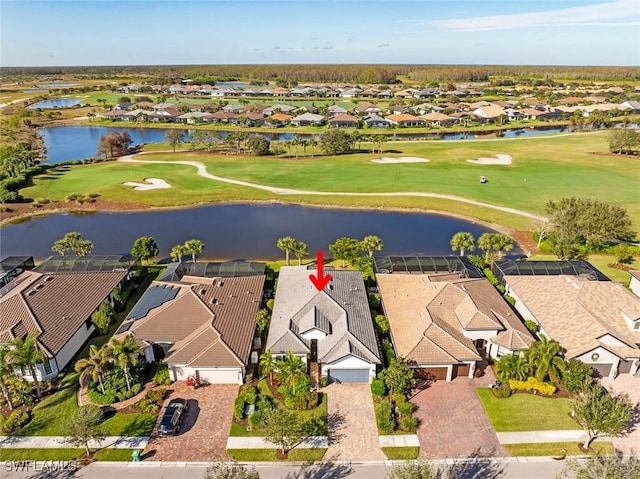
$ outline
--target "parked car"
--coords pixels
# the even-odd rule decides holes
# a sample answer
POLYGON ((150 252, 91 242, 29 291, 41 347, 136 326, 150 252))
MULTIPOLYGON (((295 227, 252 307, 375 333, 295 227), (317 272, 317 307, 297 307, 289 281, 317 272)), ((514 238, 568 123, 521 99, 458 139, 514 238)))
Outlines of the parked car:
POLYGON ((177 398, 171 400, 162 417, 158 432, 162 435, 177 435, 180 431, 181 425, 188 408, 187 402, 185 399, 177 398))

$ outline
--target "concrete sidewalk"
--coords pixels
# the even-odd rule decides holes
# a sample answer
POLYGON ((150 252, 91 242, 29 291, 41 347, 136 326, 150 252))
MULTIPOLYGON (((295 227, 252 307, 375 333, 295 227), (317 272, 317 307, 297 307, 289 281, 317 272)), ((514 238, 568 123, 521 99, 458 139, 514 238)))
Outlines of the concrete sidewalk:
MULTIPOLYGON (((227 443, 226 449, 276 449, 281 447, 267 441, 262 437, 229 437, 227 443)), ((324 436, 315 436, 305 439, 303 442, 296 446, 296 448, 328 448, 328 437, 324 436)))
MULTIPOLYGON (((58 436, 0 436, 0 448, 71 448, 76 447, 64 442, 66 438, 58 436)), ((108 448, 131 449, 144 449, 149 441, 149 437, 125 437, 111 436, 100 442, 93 441, 89 441, 89 448, 108 448)))
MULTIPOLYGON (((584 442, 587 438, 587 434, 582 430, 552 430, 550 431, 535 431, 513 432, 497 432, 496 434, 500 443, 505 444, 538 443, 565 442, 584 442)), ((609 437, 595 439, 597 441, 610 441, 609 437)))

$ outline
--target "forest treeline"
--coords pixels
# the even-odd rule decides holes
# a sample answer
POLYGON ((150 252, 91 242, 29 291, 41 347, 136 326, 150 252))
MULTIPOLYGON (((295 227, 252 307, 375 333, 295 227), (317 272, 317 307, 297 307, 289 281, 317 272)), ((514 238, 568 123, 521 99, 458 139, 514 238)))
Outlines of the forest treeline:
POLYGON ((97 66, 75 67, 1 67, 0 73, 5 81, 30 81, 40 76, 73 77, 77 79, 113 79, 127 77, 137 77, 152 83, 165 84, 188 78, 203 81, 220 81, 240 79, 259 82, 272 81, 285 85, 307 82, 386 84, 398 83, 403 77, 421 83, 446 81, 465 82, 482 82, 501 77, 518 78, 537 78, 553 80, 580 80, 591 81, 640 80, 640 67, 598 66, 534 66, 464 65, 377 65, 367 64, 307 65, 186 65, 164 66, 97 66))

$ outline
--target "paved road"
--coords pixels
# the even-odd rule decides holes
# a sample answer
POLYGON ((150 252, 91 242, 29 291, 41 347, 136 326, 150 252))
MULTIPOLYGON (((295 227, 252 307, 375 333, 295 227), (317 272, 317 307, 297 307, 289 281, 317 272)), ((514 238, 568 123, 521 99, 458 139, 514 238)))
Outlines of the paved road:
MULTIPOLYGON (((2 465, 0 477, 6 479, 112 479, 116 477, 125 477, 129 479, 172 479, 176 477, 183 479, 201 479, 206 469, 204 465, 184 465, 179 466, 153 463, 154 467, 146 465, 140 467, 112 466, 105 463, 98 463, 76 471, 64 471, 53 473, 44 472, 41 462, 38 471, 23 472, 9 471, 2 465)), ((306 466, 258 465, 261 479, 383 479, 392 468, 383 464, 359 465, 351 466, 341 463, 326 463, 306 466)), ((464 470, 462 479, 552 479, 562 470, 564 462, 543 460, 532 462, 511 462, 469 463, 464 470)))

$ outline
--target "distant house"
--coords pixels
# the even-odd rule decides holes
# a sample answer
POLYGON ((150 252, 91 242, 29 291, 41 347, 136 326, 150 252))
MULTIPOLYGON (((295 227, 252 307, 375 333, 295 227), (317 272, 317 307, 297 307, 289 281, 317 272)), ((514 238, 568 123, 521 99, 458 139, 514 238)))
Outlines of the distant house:
POLYGON ((640 101, 629 100, 624 102, 620 104, 621 109, 628 110, 633 113, 640 113, 640 101))
POLYGON ((558 341, 565 350, 566 358, 576 358, 588 364, 603 377, 614 377, 618 374, 635 374, 640 364, 640 299, 618 283, 613 282, 589 263, 585 261, 509 261, 505 260, 493 264, 494 273, 504 286, 508 294, 515 299, 515 308, 523 318, 533 320, 539 325, 541 334, 558 341))
POLYGON ((290 123, 294 126, 318 126, 323 124, 325 120, 324 116, 318 114, 308 113, 304 113, 295 117, 291 118, 290 123))
POLYGON ((634 294, 639 297, 640 297, 640 270, 633 270, 629 271, 631 278, 629 287, 634 294))
MULTIPOLYGON (((128 256, 101 256, 92 255, 79 257, 50 257, 31 270, 25 269, 0 289, 0 344, 7 343, 18 337, 23 338, 32 333, 36 334, 38 344, 48 360, 36 366, 36 376, 41 380, 55 377, 68 365, 92 334, 95 328, 91 320, 92 315, 105 300, 113 304, 113 289, 120 289, 132 275, 134 270, 139 264, 137 258, 128 256)), ((19 371, 25 379, 32 380, 29 370, 19 371)))
POLYGON ((392 124, 404 127, 409 127, 424 126, 426 121, 419 117, 409 114, 405 113, 403 114, 395 114, 389 115, 385 118, 392 124))
POLYGON ((201 383, 216 383, 242 384, 250 361, 256 327, 256 315, 263 297, 264 274, 255 274, 250 268, 244 276, 213 276, 225 269, 218 263, 198 263, 187 265, 173 263, 160 279, 153 282, 130 312, 116 333, 115 338, 130 334, 144 347, 145 358, 149 361, 161 361, 167 364, 172 380, 183 380, 194 374, 201 383))
POLYGON ((225 112, 230 113, 240 114, 246 109, 245 105, 239 104, 230 104, 225 106, 221 109, 225 112))
POLYGON ((448 126, 452 125, 457 122, 457 118, 436 112, 431 112, 433 113, 428 113, 420 116, 419 118, 423 119, 428 125, 444 126, 448 126))
POLYGON ((457 377, 473 377, 478 362, 490 357, 496 359, 503 355, 527 349, 534 339, 523 323, 487 279, 482 277, 472 265, 464 266, 458 270, 454 269, 458 257, 407 257, 402 263, 408 265, 406 270, 377 269, 376 277, 384 310, 389 323, 392 340, 398 356, 402 356, 411 367, 434 379, 450 381, 457 377), (438 263, 442 268, 442 272, 437 269, 438 263))
POLYGON ((366 125, 370 128, 387 128, 391 126, 391 123, 387 119, 380 116, 376 114, 371 114, 366 116, 363 120, 366 125))
POLYGON ((263 114, 259 112, 251 111, 246 111, 240 115, 238 121, 241 125, 246 126, 261 126, 265 125, 266 120, 263 114))
POLYGON ((347 114, 348 110, 338 105, 332 105, 328 107, 328 113, 333 116, 334 115, 343 114, 347 114))
POLYGON ((483 106, 476 109, 471 112, 480 120, 486 122, 493 123, 499 120, 500 117, 507 117, 504 109, 498 106, 483 106))
POLYGON ((275 113, 265 119, 265 125, 273 127, 282 127, 286 125, 294 116, 282 113, 275 113))
POLYGON ((425 88, 414 93, 414 98, 435 98, 439 96, 440 95, 440 91, 438 89, 434 88, 425 88))
POLYGON ((354 112, 358 113, 371 114, 378 114, 382 111, 381 110, 378 106, 370 103, 361 103, 354 108, 354 112))
POLYGON ((357 127, 358 122, 358 118, 352 115, 346 114, 338 114, 333 116, 329 119, 327 123, 330 128, 353 128, 357 127))
POLYGON ((190 124, 195 124, 205 122, 211 115, 210 113, 202 112, 188 112, 176 117, 176 120, 184 122, 190 124))
POLYGON ((312 375, 318 372, 332 382, 351 382, 368 383, 375 378, 377 366, 381 363, 379 349, 369 309, 367 295, 361 273, 357 271, 331 270, 332 279, 322 291, 318 291, 307 278, 313 271, 304 266, 293 266, 280 268, 276 297, 266 347, 273 355, 283 357, 291 351, 306 363, 312 375))
POLYGON ((284 104, 278 104, 269 107, 263 110, 263 114, 266 116, 270 116, 276 113, 282 113, 289 114, 295 111, 296 107, 284 104))
POLYGON ((221 123, 236 124, 238 123, 239 115, 235 113, 226 112, 221 110, 213 113, 208 116, 209 121, 213 123, 221 123))

